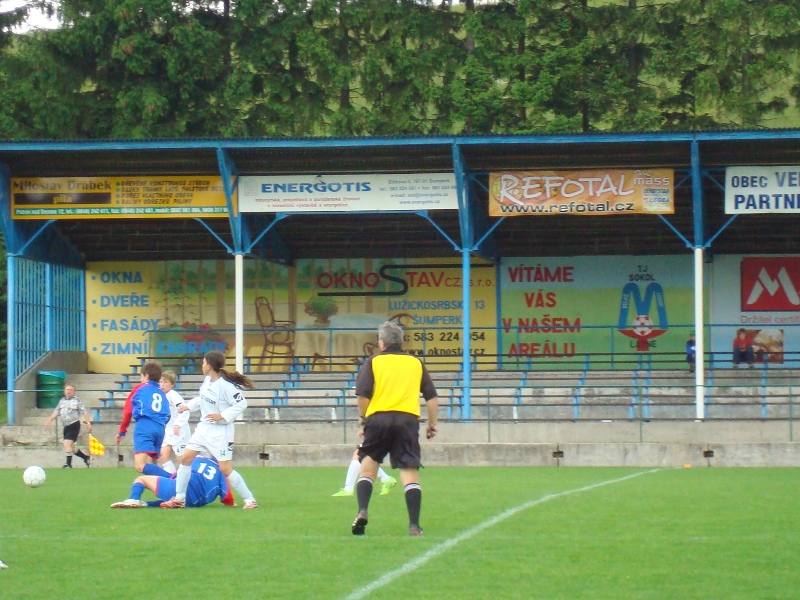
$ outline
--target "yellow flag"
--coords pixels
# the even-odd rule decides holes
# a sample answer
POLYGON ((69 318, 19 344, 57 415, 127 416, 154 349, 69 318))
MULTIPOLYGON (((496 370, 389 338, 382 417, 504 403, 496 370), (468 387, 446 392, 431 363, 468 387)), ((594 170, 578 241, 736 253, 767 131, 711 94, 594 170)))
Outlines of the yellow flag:
POLYGON ((105 446, 96 438, 90 434, 89 437, 89 451, 91 455, 96 455, 100 456, 104 455, 105 451, 105 446))

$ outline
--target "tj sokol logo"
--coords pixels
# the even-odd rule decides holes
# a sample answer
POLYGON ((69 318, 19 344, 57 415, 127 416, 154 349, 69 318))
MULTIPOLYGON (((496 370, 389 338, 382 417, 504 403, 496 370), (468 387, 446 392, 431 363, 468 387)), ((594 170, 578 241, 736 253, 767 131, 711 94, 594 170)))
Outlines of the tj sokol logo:
POLYGON ((800 307, 800 257, 748 257, 741 260, 741 311, 797 311, 800 307))

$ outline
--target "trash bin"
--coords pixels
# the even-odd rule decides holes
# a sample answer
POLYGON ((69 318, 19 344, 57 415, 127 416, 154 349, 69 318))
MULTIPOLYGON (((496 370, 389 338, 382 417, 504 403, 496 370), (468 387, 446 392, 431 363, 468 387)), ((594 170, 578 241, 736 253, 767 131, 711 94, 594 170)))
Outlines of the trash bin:
POLYGON ((37 408, 55 408, 62 396, 67 374, 65 371, 41 371, 37 373, 37 408))

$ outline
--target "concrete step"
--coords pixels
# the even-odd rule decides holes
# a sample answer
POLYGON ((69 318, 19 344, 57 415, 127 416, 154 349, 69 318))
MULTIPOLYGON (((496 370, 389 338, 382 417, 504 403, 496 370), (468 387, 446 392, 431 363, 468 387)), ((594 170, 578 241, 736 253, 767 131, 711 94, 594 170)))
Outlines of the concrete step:
POLYGON ((0 428, 0 440, 3 446, 15 445, 20 446, 38 446, 56 444, 56 430, 52 427, 46 427, 39 425, 6 425, 0 428))
MULTIPOLYGON (((796 467, 800 460, 800 443, 784 442, 718 442, 696 441, 663 442, 657 441, 552 442, 532 443, 526 441, 488 442, 484 440, 474 443, 426 442, 422 452, 426 466, 446 467, 515 466, 538 467, 576 466, 587 467, 633 467, 658 469, 690 466, 694 468, 723 467, 796 467)), ((354 444, 340 441, 299 444, 236 444, 236 465, 252 467, 330 467, 341 469, 349 462, 354 444)), ((0 447, 0 468, 22 468, 35 464, 47 469, 58 469, 63 463, 63 451, 57 447, 0 447)), ((122 450, 123 462, 119 463, 115 452, 107 452, 103 457, 92 457, 92 468, 126 467, 134 477, 132 452, 129 447, 122 450)), ((613 429, 615 424, 596 424, 597 429, 613 429)), ((513 431, 516 425, 504 426, 513 431)))

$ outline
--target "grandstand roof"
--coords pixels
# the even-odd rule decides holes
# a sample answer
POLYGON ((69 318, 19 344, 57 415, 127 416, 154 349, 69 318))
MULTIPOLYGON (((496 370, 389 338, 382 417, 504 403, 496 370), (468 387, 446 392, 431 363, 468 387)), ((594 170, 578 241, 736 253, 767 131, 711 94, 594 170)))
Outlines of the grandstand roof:
MULTIPOLYGON (((499 256, 551 256, 613 254, 674 254, 688 252, 686 240, 693 240, 693 206, 690 173, 692 144, 696 140, 703 177, 706 239, 723 229, 712 245, 714 253, 798 253, 800 245, 796 221, 783 215, 755 215, 736 219, 725 228, 730 216, 724 213, 724 167, 735 165, 800 165, 800 130, 780 131, 513 136, 370 138, 239 139, 95 141, 34 141, 0 142, 0 159, 11 177, 36 177, 148 175, 215 175, 220 173, 219 152, 225 153, 239 175, 437 172, 454 170, 454 146, 459 147, 464 164, 475 177, 471 198, 483 215, 487 214, 486 180, 490 171, 520 169, 570 169, 599 167, 676 169, 679 185, 675 190, 676 212, 665 220, 649 215, 588 217, 564 216, 506 218, 491 235, 499 256)), ((427 220, 415 214, 387 214, 296 214, 280 221, 272 228, 290 259, 309 258, 454 256, 454 246, 427 220)), ((63 220, 53 224, 86 261, 206 259, 228 258, 227 250, 207 229, 231 246, 230 222, 226 219, 206 219, 206 226, 194 219, 63 220)), ((452 240, 460 240, 458 211, 432 211, 429 216, 452 240)), ((261 249, 265 259, 279 259, 282 253, 267 245, 261 249)), ((271 217, 254 217, 254 226, 264 228, 271 217)), ((486 217, 489 227, 498 219, 486 217)))

